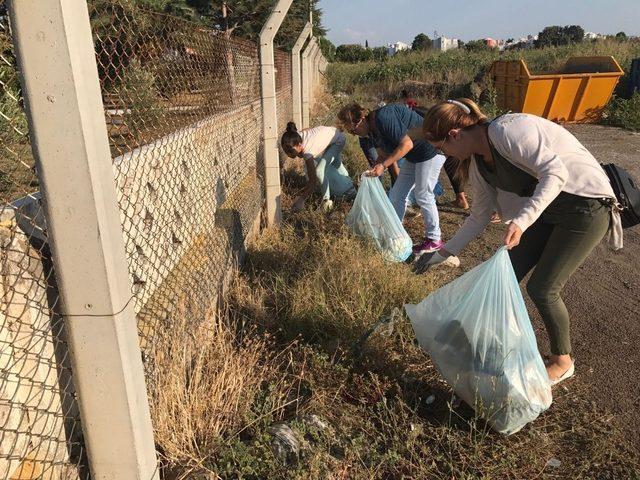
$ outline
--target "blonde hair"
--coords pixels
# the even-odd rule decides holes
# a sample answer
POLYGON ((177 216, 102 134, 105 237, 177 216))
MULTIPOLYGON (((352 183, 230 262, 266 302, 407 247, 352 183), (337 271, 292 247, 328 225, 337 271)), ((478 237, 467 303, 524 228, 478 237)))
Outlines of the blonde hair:
MULTIPOLYGON (((438 103, 429 109, 425 116, 422 131, 425 139, 433 142, 444 141, 448 138, 449 132, 453 129, 462 129, 485 123, 488 119, 473 100, 466 98, 459 98, 454 100, 449 100, 438 103)), ((470 158, 460 160, 458 167, 455 173, 455 177, 463 184, 467 182, 470 162, 470 158)))
POLYGON ((355 102, 342 107, 338 113, 338 120, 341 127, 348 130, 356 125, 368 115, 369 110, 363 107, 359 104, 355 102))

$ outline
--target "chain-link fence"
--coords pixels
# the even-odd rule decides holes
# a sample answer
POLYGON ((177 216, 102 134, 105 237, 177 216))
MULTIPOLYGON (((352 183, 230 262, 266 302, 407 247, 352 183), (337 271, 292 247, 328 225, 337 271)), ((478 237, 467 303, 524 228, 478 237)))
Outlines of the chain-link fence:
POLYGON ((48 244, 48 237, 38 189, 38 179, 35 170, 8 17, 0 7, 0 193, 2 202, 0 211, 0 478, 15 479, 31 478, 56 479, 87 478, 80 424, 65 335, 65 327, 59 312, 59 303, 48 244))
MULTIPOLYGON (((188 311, 194 326, 206 319, 206 311, 215 305, 234 264, 243 256, 247 237, 258 230, 265 201, 263 122, 259 52, 257 43, 231 37, 197 23, 137 7, 127 0, 88 0, 88 6, 123 233, 148 390, 152 396, 162 369, 156 368, 167 344, 157 341, 160 333, 170 328, 176 317, 188 311)), ((63 318, 56 285, 43 206, 31 148, 9 22, 0 0, 0 191, 3 199, 0 214, 1 265, 0 356, 0 478, 89 478, 63 318)), ((292 118, 291 54, 276 49, 275 62, 278 133, 292 118)))

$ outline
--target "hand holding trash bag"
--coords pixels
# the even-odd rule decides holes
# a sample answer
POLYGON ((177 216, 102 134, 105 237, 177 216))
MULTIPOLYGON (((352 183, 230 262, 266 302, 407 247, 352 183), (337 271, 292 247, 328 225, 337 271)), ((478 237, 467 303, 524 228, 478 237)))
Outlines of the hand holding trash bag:
POLYGON ((514 248, 519 245, 521 237, 523 233, 521 228, 515 223, 511 222, 508 226, 505 235, 504 243, 508 249, 514 248))
POLYGON ((383 164, 382 163, 378 163, 375 165, 370 169, 364 172, 365 175, 371 177, 379 177, 384 174, 385 170, 385 168, 383 164))
POLYGON ((430 356, 441 374, 458 395, 497 431, 506 434, 515 433, 549 407, 552 401, 551 388, 545 366, 538 351, 535 337, 526 308, 506 247, 503 247, 490 259, 430 295, 417 305, 404 305, 421 346, 430 356))

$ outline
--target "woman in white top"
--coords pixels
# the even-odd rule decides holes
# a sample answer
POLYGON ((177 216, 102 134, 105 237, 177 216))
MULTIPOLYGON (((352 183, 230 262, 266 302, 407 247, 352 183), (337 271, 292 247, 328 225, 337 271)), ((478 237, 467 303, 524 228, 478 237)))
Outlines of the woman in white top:
POLYGON ((304 159, 308 180, 306 186, 295 200, 293 206, 294 211, 302 209, 306 200, 316 187, 320 191, 325 207, 330 207, 332 198, 346 198, 355 196, 356 192, 352 181, 346 169, 342 163, 341 154, 346 142, 345 135, 335 127, 321 126, 303 130, 298 132, 294 122, 289 122, 281 140, 281 146, 286 154, 292 158, 300 157, 304 159))
POLYGON ((567 280, 584 261, 609 230, 612 246, 616 249, 622 246, 620 215, 612 206, 616 199, 608 178, 592 154, 566 129, 548 120, 528 114, 505 114, 489 122, 474 102, 465 98, 442 102, 432 107, 425 117, 422 133, 432 146, 461 160, 457 173, 461 179, 469 179, 473 192, 472 213, 453 238, 438 252, 422 261, 423 266, 443 262, 454 265, 460 265, 456 255, 484 230, 495 210, 510 212, 504 239, 519 282, 533 269, 527 285, 527 291, 543 318, 550 341, 552 354, 547 363, 547 372, 553 384, 572 376, 574 371, 569 333, 569 315, 560 294, 567 280), (514 201, 513 193, 521 198, 514 201))

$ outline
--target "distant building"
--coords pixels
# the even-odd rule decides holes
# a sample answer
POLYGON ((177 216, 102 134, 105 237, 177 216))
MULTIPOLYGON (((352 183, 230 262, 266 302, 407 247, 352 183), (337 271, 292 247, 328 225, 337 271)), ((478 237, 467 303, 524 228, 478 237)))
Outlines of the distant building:
POLYGON ((401 42, 394 42, 396 43, 391 43, 387 45, 388 54, 392 56, 393 55, 400 51, 407 50, 411 49, 411 46, 405 43, 401 42))
POLYGON ((498 41, 492 38, 485 38, 483 40, 488 47, 491 48, 498 48, 498 41))
POLYGON ((539 36, 529 35, 526 37, 522 37, 518 39, 513 39, 509 42, 506 42, 498 47, 502 50, 515 48, 526 49, 531 49, 535 47, 535 43, 539 36))
POLYGON ((444 51, 455 49, 459 47, 459 39, 451 39, 441 36, 431 41, 432 45, 435 50, 444 51))
POLYGON ((597 39, 605 38, 605 36, 601 34, 592 32, 585 32, 584 37, 586 39, 594 40, 597 39))

